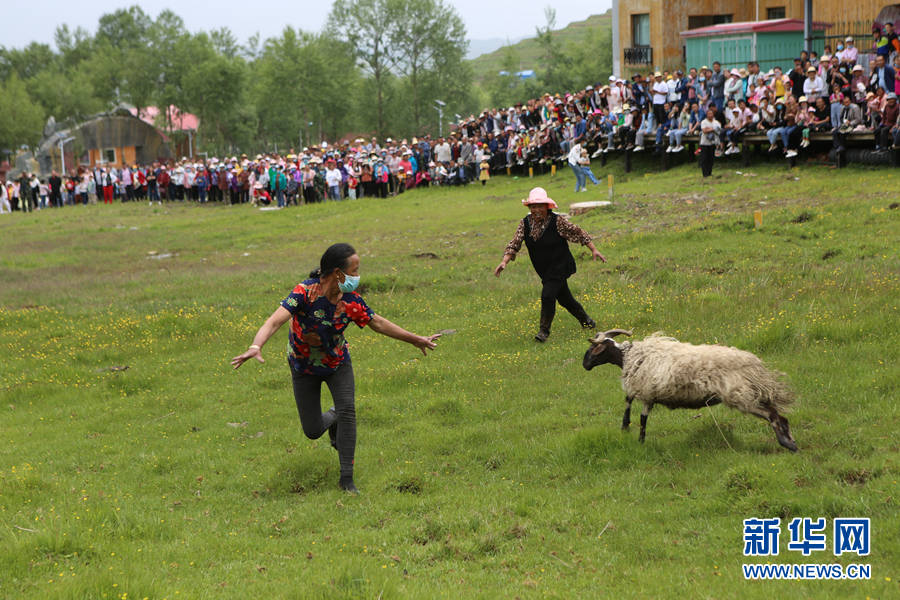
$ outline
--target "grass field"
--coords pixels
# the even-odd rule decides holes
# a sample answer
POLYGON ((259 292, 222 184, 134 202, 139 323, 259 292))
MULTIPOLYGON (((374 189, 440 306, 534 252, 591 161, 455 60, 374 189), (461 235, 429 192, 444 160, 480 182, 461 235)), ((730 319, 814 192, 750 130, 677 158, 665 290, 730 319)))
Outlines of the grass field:
POLYGON ((574 250, 579 270, 570 285, 602 328, 634 328, 637 339, 659 330, 688 342, 739 345, 787 373, 800 398, 789 418, 800 453, 785 452, 764 422, 721 406, 699 411, 656 409, 650 416, 645 445, 620 427, 624 401, 615 367, 581 368, 588 335, 562 310, 546 345, 536 345, 539 284, 524 253, 498 280, 490 274, 524 210, 519 201, 533 184, 545 185, 564 211, 573 201, 606 198, 606 186, 575 196, 570 171, 533 180, 496 177, 484 188, 419 190, 394 199, 354 201, 263 212, 248 207, 103 205, 0 217, 0 597, 5 598, 718 598, 900 598, 900 498, 897 439, 900 341, 900 210, 896 210, 897 170, 851 168, 757 168, 742 176, 720 166, 707 184, 691 166, 660 174, 617 176, 614 206, 572 218, 593 234, 608 263, 591 262, 585 249, 574 250), (360 252, 364 297, 377 312, 419 334, 454 329, 426 359, 416 349, 365 330, 351 332, 359 427, 355 498, 337 490, 337 458, 327 441, 304 438, 294 406, 281 331, 262 351, 268 362, 230 370, 229 359, 246 348, 258 327, 333 241, 351 241, 360 252), (871 580, 746 582, 741 563, 870 563, 871 580), (831 554, 831 518, 871 517, 872 551, 869 557, 831 554), (742 519, 782 517, 781 554, 767 559, 743 557, 742 519), (787 522, 794 517, 828 518, 828 550, 807 556, 787 549, 787 522), (753 210, 763 210, 763 227, 753 226, 753 210))

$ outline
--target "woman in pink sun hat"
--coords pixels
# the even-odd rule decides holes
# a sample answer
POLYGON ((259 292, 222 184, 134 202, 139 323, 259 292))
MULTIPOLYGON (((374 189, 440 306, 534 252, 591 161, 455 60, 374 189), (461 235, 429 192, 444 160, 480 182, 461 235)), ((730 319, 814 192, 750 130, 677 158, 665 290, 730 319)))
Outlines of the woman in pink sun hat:
POLYGON ((544 342, 548 338, 555 313, 557 302, 572 314, 585 329, 594 328, 595 324, 578 301, 572 295, 566 280, 576 272, 575 260, 568 247, 568 242, 578 243, 588 247, 592 253, 592 258, 606 262, 606 258, 596 249, 589 234, 563 216, 551 211, 558 207, 542 187, 535 187, 522 203, 529 207, 530 213, 520 223, 513 238, 507 246, 502 260, 493 273, 499 277, 510 261, 514 260, 524 241, 528 251, 529 257, 535 270, 542 280, 541 309, 539 332, 535 336, 535 341, 544 342))

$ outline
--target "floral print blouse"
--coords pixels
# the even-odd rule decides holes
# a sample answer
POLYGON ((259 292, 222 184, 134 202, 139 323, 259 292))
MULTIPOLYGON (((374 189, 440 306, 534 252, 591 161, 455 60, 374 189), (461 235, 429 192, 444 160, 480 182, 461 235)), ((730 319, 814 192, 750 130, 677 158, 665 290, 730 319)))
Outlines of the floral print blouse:
MULTIPOLYGON (((572 223, 565 217, 557 213, 557 229, 559 234, 569 242, 586 245, 592 241, 591 236, 580 227, 572 223)), ((521 248, 525 236, 524 219, 519 224, 513 238, 506 247, 504 254, 510 256, 513 261, 521 248)), ((533 225, 530 232, 532 239, 537 240, 543 235, 550 221, 549 212, 547 217, 543 219, 532 216, 532 221, 533 225)))
POLYGON ((349 348, 343 333, 351 321, 361 328, 371 321, 375 314, 357 292, 343 293, 337 304, 332 304, 324 294, 318 279, 308 279, 297 285, 280 304, 293 315, 289 336, 288 361, 293 371, 302 374, 330 375, 346 362, 350 362, 349 348), (320 339, 310 338, 313 333, 320 339))

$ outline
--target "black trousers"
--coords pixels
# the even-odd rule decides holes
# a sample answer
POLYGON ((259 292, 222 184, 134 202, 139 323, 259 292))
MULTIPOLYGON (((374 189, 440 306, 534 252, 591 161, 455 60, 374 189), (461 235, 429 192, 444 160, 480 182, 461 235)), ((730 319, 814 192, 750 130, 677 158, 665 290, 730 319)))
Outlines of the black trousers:
POLYGON ((711 175, 712 171, 715 150, 715 146, 711 145, 701 145, 700 150, 701 152, 699 161, 703 177, 707 177, 711 175))
POLYGON ((298 373, 292 370, 293 389, 296 403, 304 434, 311 439, 319 439, 336 420, 338 424, 336 440, 340 464, 341 477, 352 477, 353 471, 356 441, 355 388, 355 381, 351 362, 343 363, 332 375, 324 376, 298 373), (334 403, 334 412, 321 413, 321 385, 323 381, 328 387, 334 403))
POLYGON ((882 149, 889 149, 892 144, 892 135, 889 126, 885 126, 884 124, 880 124, 875 128, 874 133, 875 142, 878 147, 882 149))
POLYGON ((577 319, 582 324, 588 317, 582 305, 573 296, 565 279, 543 279, 541 297, 541 327, 549 330, 550 325, 555 315, 557 302, 577 319))
POLYGON ((667 121, 666 111, 664 104, 653 104, 653 111, 654 117, 656 121, 657 126, 659 126, 667 121))
POLYGON ((833 146, 837 151, 842 151, 845 149, 846 139, 846 134, 841 132, 839 129, 836 129, 832 132, 833 146))

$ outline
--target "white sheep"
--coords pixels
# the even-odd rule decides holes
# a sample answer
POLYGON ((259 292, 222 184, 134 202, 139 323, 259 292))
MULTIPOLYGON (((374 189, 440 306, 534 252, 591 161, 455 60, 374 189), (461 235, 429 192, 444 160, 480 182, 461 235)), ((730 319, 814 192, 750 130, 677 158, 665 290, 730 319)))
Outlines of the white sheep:
POLYGON ((778 413, 790 407, 795 395, 781 379, 784 374, 768 369, 755 354, 734 348, 716 345, 693 345, 655 334, 641 341, 617 343, 613 338, 620 334, 631 335, 630 331, 615 329, 595 335, 583 359, 583 366, 587 371, 600 364, 612 363, 622 368, 622 385, 626 395, 626 407, 622 424, 623 430, 629 427, 631 403, 635 400, 643 402, 639 441, 644 442, 647 416, 655 403, 671 408, 698 408, 723 403, 742 412, 758 416, 770 423, 780 444, 791 451, 798 449, 792 437, 787 419, 778 413))

